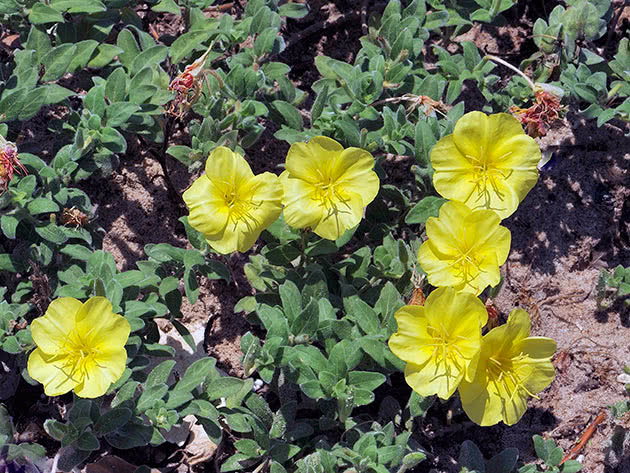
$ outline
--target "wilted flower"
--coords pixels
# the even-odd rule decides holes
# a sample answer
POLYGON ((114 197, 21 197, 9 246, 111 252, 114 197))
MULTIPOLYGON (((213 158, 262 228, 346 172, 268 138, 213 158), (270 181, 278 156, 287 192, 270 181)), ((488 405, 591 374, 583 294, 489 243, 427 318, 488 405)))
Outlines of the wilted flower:
POLYGON ((20 174, 24 175, 28 174, 24 166, 19 162, 18 157, 17 149, 14 143, 8 141, 0 135, 0 194, 6 190, 13 176, 16 169, 20 174))
POLYGON ((407 362, 405 369, 405 379, 415 392, 423 396, 436 394, 443 399, 449 398, 463 379, 473 380, 480 351, 481 339, 481 328, 486 324, 488 316, 483 303, 476 297, 470 294, 458 292, 452 288, 438 288, 428 296, 423 306, 403 306, 395 314, 399 330, 389 339, 389 346, 393 353, 402 360, 407 362))
POLYGON ((538 177, 537 165, 541 157, 540 149, 534 139, 525 134, 519 122, 513 116, 503 113, 487 116, 481 112, 470 112, 461 117, 456 124, 453 133, 439 140, 431 152, 431 162, 435 172, 433 178, 434 185, 438 193, 448 199, 464 203, 472 209, 489 209, 495 211, 501 219, 508 217, 515 211, 521 201, 535 184, 538 177))
POLYGON ((562 90, 556 91, 553 87, 546 84, 539 84, 539 86, 545 85, 545 88, 539 87, 535 89, 535 103, 531 106, 527 108, 522 108, 514 106, 510 107, 509 111, 524 125, 528 134, 533 137, 545 136, 550 125, 560 118, 560 114, 564 109, 561 104, 562 90))
POLYGON ((244 252, 251 248, 261 232, 278 218, 281 212, 282 186, 277 175, 267 172, 255 176, 243 156, 225 147, 218 147, 211 154, 207 160, 204 174, 195 181, 183 194, 183 198, 190 211, 188 220, 191 226, 202 233, 211 247, 219 253, 226 254, 236 251, 244 252))
POLYGON ((552 382, 555 373, 551 358, 556 349, 556 341, 545 337, 530 337, 530 320, 527 312, 521 309, 515 309, 510 314, 506 324, 493 329, 483 337, 480 356, 474 380, 465 380, 460 384, 459 389, 463 408, 471 420, 482 426, 493 425, 501 421, 511 426, 518 422, 526 410, 528 398, 543 390, 552 382))
POLYGON ((289 149, 286 160, 286 171, 282 173, 281 178, 284 188, 284 217, 287 224, 295 228, 310 228, 320 237, 332 240, 339 238, 345 231, 354 227, 360 223, 365 207, 375 198, 379 188, 379 178, 373 170, 374 160, 370 152, 354 147, 345 149, 335 140, 322 136, 313 137, 308 143, 294 143, 289 149))
POLYGON ((44 316, 34 319, 31 325, 31 333, 37 347, 29 356, 27 369, 30 376, 44 385, 45 395, 52 396, 60 395, 73 390, 78 397, 93 398, 101 396, 121 377, 126 365, 127 353, 124 347, 130 332, 130 323, 123 317, 113 313, 111 303, 103 297, 93 297, 84 303, 74 298, 66 297, 54 300, 49 306, 44 316))
POLYGON ((496 213, 490 210, 471 210, 465 205, 458 202, 446 202, 440 209, 438 218, 430 217, 425 225, 428 238, 420 247, 418 254, 419 263, 427 275, 429 283, 435 286, 452 286, 459 290, 479 295, 487 286, 494 286, 500 282, 499 266, 506 262, 510 249, 511 235, 508 229, 500 225, 500 220, 496 213))

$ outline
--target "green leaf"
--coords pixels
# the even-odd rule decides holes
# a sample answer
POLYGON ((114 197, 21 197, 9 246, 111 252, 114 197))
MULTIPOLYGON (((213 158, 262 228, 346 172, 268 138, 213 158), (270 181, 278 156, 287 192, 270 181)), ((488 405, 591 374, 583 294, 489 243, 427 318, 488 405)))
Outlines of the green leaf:
POLYGON ((167 382, 169 376, 172 370, 176 363, 175 360, 165 360, 153 368, 150 374, 149 374, 145 383, 145 387, 149 387, 167 382))
POLYGON ((37 63, 51 48, 51 44, 49 36, 43 27, 37 27, 36 25, 32 25, 25 45, 24 46, 26 50, 33 50, 35 54, 34 59, 37 63))
POLYGON ((94 430, 100 435, 104 435, 113 432, 117 430, 127 423, 132 418, 132 410, 125 408, 115 408, 105 412, 97 421, 94 425, 94 430))
POLYGON ((49 81, 59 79, 64 74, 65 74, 75 54, 76 49, 76 45, 72 44, 63 44, 50 50, 42 59, 42 63, 45 68, 45 72, 41 79, 43 81, 49 81))
POLYGON ((281 299, 284 312, 288 319, 288 323, 292 323, 302 311, 302 296, 297 286, 291 281, 287 279, 279 288, 279 294, 281 299))
POLYGON ((202 383, 208 376, 215 377, 217 373, 215 366, 216 362, 214 358, 209 357, 200 359, 192 363, 187 369, 183 376, 174 387, 174 390, 189 392, 202 383))
POLYGON ((239 393, 245 384, 245 380, 232 377, 220 377, 212 382, 206 389, 208 397, 211 401, 222 398, 227 398, 236 394, 239 393))
POLYGON ((578 461, 574 460, 568 460, 564 463, 563 464, 562 469, 562 473, 574 473, 580 471, 581 471, 584 466, 583 464, 578 461))
POLYGON ((23 217, 22 213, 15 215, 3 215, 0 219, 0 227, 5 236, 10 239, 16 239, 16 234, 17 228, 19 224, 23 217))
POLYGON ((358 388, 367 390, 372 391, 381 385, 387 380, 386 376, 381 373, 361 371, 351 371, 348 375, 348 380, 349 384, 358 388))
POLYGON ((94 451, 100 449, 100 443, 97 438, 93 433, 89 431, 84 431, 79 437, 76 442, 76 446, 81 450, 90 451, 94 451))
POLYGON ((85 97, 84 100, 84 104, 85 108, 91 112, 99 117, 103 118, 105 115, 105 88, 103 83, 99 86, 92 87, 85 97))
POLYGON ((96 54, 90 60, 87 65, 88 67, 93 68, 99 69, 104 67, 110 63, 115 58, 113 57, 119 56, 124 52, 123 49, 115 45, 106 43, 103 43, 98 46, 96 50, 96 54))
POLYGON ((168 391, 168 386, 162 383, 160 384, 154 385, 145 389, 139 398, 137 402, 136 409, 137 412, 143 412, 150 408, 154 405, 155 401, 161 400, 168 391))
POLYGON ((174 0, 160 0, 157 4, 152 6, 151 10, 155 12, 164 12, 171 13, 177 15, 181 15, 181 9, 174 0))
POLYGON ((122 67, 118 67, 107 78, 105 89, 105 96, 110 103, 122 102, 125 98, 127 94, 127 75, 122 67))
POLYGON ((44 213, 57 212, 60 210, 59 205, 52 200, 47 198, 41 197, 37 197, 28 203, 27 208, 31 215, 36 215, 44 213))
POLYGON ((73 13, 83 13, 87 14, 107 11, 105 6, 100 0, 52 0, 51 5, 54 9, 64 12, 73 13))
POLYGON ((53 419, 47 419, 44 423, 44 430, 54 439, 58 441, 62 440, 68 431, 68 427, 64 424, 60 422, 53 419))
POLYGON ((51 7, 40 2, 34 4, 29 15, 29 21, 34 25, 50 23, 63 23, 64 21, 63 15, 57 10, 51 7))
POLYGON ((138 54, 134 59, 131 66, 131 71, 132 75, 138 72, 145 67, 150 67, 159 64, 165 60, 168 54, 168 48, 163 45, 156 45, 138 54))
POLYGON ((132 32, 127 27, 119 32, 117 40, 117 46, 124 51, 123 53, 118 55, 120 61, 127 70, 130 70, 132 63, 136 56, 140 53, 140 49, 136 40, 132 32))
POLYGON ((46 240, 59 245, 63 244, 68 238, 65 234, 62 229, 53 223, 50 223, 46 225, 36 226, 35 229, 36 233, 45 240, 46 240))
POLYGON ((368 335, 375 335, 380 333, 380 327, 378 315, 373 308, 363 301, 356 295, 352 295, 348 297, 344 297, 344 308, 348 316, 352 317, 363 331, 368 335))
POLYGON ((196 343, 190 332, 184 324, 175 319, 171 319, 171 322, 176 329, 180 335, 193 351, 194 352, 197 350, 196 343))
POLYGON ((485 473, 486 471, 484 458, 476 444, 469 440, 465 440, 462 444, 458 460, 459 467, 464 467, 468 469, 468 471, 475 471, 481 473, 485 473))
POLYGON ((297 19, 302 18, 308 14, 309 10, 308 4, 304 3, 287 3, 278 7, 278 13, 282 16, 290 18, 295 18, 297 19))
POLYGON ((190 55, 193 51, 197 49, 210 38, 213 32, 206 30, 193 30, 179 36, 172 44, 169 50, 169 53, 172 61, 176 64, 180 63, 184 58, 190 55))
POLYGON ((319 307, 317 301, 311 299, 299 316, 294 319, 291 325, 291 332, 295 335, 300 335, 305 334, 311 336, 315 335, 316 332, 319 327, 319 307))
POLYGON ((486 473, 501 473, 513 471, 519 458, 519 450, 516 448, 507 448, 491 458, 486 465, 486 473))
POLYGON ((430 196, 426 196, 409 211, 405 217, 405 223, 410 224, 425 224, 429 217, 438 217, 440 208, 447 200, 440 197, 430 196))
POLYGON ((68 72, 74 72, 85 67, 90 60, 99 43, 95 40, 87 40, 76 43, 76 48, 74 56, 68 67, 68 72))
POLYGON ((301 115, 296 108, 296 107, 289 103, 281 100, 276 100, 271 103, 274 107, 282 117, 287 125, 292 128, 301 131, 303 128, 303 120, 301 115))

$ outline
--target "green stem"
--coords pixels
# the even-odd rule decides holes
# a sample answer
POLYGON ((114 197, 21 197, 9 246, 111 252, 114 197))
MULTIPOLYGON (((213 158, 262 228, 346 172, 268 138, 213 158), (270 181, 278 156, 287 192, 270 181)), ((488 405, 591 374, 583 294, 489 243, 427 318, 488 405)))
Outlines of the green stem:
POLYGON ((492 55, 485 55, 484 60, 488 59, 507 67, 515 72, 524 78, 530 86, 535 95, 536 92, 536 86, 534 82, 526 75, 522 71, 511 64, 496 56, 492 55))

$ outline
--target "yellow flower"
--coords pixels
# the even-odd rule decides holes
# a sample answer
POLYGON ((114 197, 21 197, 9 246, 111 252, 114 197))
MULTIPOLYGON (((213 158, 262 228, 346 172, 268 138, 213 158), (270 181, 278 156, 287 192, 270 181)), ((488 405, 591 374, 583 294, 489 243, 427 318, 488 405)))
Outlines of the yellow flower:
POLYGON ((465 380, 460 384, 459 389, 463 408, 471 420, 480 425, 485 426, 493 425, 501 421, 511 426, 518 422, 526 410, 528 398, 545 389, 554 379, 554 368, 550 360, 556 349, 556 341, 545 337, 530 337, 530 320, 527 312, 521 309, 515 309, 510 313, 507 324, 494 328, 484 336, 476 375, 473 380, 465 380))
POLYGON ((510 250, 511 236, 509 229, 499 225, 501 221, 494 211, 486 210, 471 211, 466 205, 456 202, 446 202, 440 209, 438 218, 430 217, 425 225, 428 238, 421 246, 418 253, 418 259, 421 266, 427 274, 429 283, 435 286, 452 286, 459 290, 479 295, 488 285, 494 286, 500 282, 499 266, 505 263, 510 250))
POLYGON ((415 392, 423 396, 436 394, 443 399, 449 398, 463 379, 473 379, 479 357, 481 341, 481 327, 486 324, 488 317, 484 304, 477 298, 470 294, 458 292, 452 288, 438 288, 427 297, 424 306, 404 306, 395 313, 398 330, 389 340, 389 347, 394 354, 407 363, 405 370, 405 379, 415 392))
POLYGON ((113 313, 111 303, 103 297, 93 297, 84 303, 74 298, 66 297, 54 300, 49 306, 44 316, 34 319, 31 325, 32 337, 37 347, 29 356, 27 369, 30 376, 44 385, 46 395, 51 396, 61 395, 73 389, 78 397, 93 398, 101 396, 121 377, 126 365, 127 353, 124 347, 131 332, 129 322, 123 317, 113 313))
POLYGON ((183 194, 183 199, 190 210, 189 221, 190 225, 203 234, 210 246, 219 253, 226 254, 236 251, 244 252, 250 249, 263 230, 273 223, 281 214, 282 186, 277 176, 268 172, 255 176, 245 158, 241 155, 225 147, 217 147, 211 154, 206 163, 205 174, 198 178, 183 194))
POLYGON ((320 237, 331 240, 339 238, 345 231, 354 227, 360 223, 364 209, 377 195, 379 188, 379 179, 373 170, 374 160, 370 152, 354 147, 345 149, 335 140, 322 136, 313 137, 308 143, 294 143, 289 149, 286 160, 286 171, 280 176, 284 187, 284 217, 287 224, 295 228, 311 228, 320 237))
POLYGON ((431 152, 431 162, 434 169, 433 183, 438 193, 447 199, 465 203, 472 209, 492 209, 503 219, 511 215, 537 181, 538 175, 537 165, 541 158, 541 152, 534 139, 526 135, 517 119, 510 115, 503 113, 487 116, 481 112, 470 112, 461 117, 456 124, 453 133, 439 140, 431 152))

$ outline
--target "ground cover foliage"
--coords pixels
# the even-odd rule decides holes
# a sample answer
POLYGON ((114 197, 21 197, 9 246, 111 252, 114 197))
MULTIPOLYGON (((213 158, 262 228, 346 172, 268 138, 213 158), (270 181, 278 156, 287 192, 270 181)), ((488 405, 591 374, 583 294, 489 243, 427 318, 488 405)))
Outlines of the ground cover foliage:
MULTIPOLYGON (((445 286, 417 259, 422 244, 433 239, 430 226, 454 205, 433 185, 440 170, 432 153, 473 115, 462 94, 473 89, 486 100, 481 113, 522 124, 522 138, 544 136, 555 120, 570 109, 601 125, 611 120, 630 120, 630 41, 610 41, 622 8, 607 0, 567 0, 548 7, 548 16, 535 19, 532 34, 537 51, 516 66, 525 73, 514 73, 504 59, 488 55, 471 42, 453 40, 479 23, 493 27, 506 23, 517 2, 510 0, 364 2, 356 17, 365 29, 352 64, 320 54, 315 59, 318 76, 309 90, 301 90, 289 79, 292 65, 278 60, 288 44, 287 25, 310 14, 309 2, 256 0, 220 4, 211 0, 140 2, 125 0, 0 1, 0 25, 18 40, 18 46, 0 53, 0 329, 4 404, 0 405, 0 461, 28 464, 53 456, 60 470, 69 471, 106 452, 164 446, 167 432, 192 414, 218 448, 214 460, 196 467, 209 471, 334 472, 385 472, 428 471, 439 454, 418 428, 429 409, 441 409, 453 425, 469 423, 457 393, 439 397, 405 381, 405 363, 389 349, 391 336, 402 331, 401 307, 422 306, 433 286, 445 286), (272 122, 275 140, 292 145, 288 155, 308 154, 307 143, 327 143, 371 160, 378 183, 374 193, 347 183, 348 190, 319 194, 322 206, 336 213, 352 195, 362 195, 345 223, 331 230, 298 214, 309 209, 308 200, 293 211, 287 197, 256 197, 254 190, 241 204, 239 186, 219 189, 240 212, 218 231, 210 228, 224 208, 201 200, 201 217, 194 213, 194 185, 182 199, 168 180, 172 160, 178 160, 197 176, 221 160, 238 168, 272 122), (181 222, 190 243, 185 249, 166 243, 148 244, 136 269, 120 271, 112 255, 102 250, 103 232, 92 223, 96 210, 80 182, 110 178, 133 141, 158 158, 175 202, 182 204, 181 222), (211 356, 194 362, 184 372, 174 373, 174 348, 159 343, 158 319, 166 319, 194 349, 195 343, 181 316, 184 299, 195 305, 204 278, 234 282, 236 269, 224 254, 249 251, 244 273, 253 290, 234 307, 252 326, 241 339, 243 379, 222 374, 211 356), (72 301, 96 301, 101 309, 90 316, 121 314, 128 324, 125 365, 103 392, 85 396, 77 372, 99 379, 108 363, 83 364, 90 331, 78 328, 79 340, 63 353, 73 372, 64 374, 68 389, 52 389, 58 379, 35 373, 33 353, 54 367, 60 353, 47 353, 40 334, 53 301, 62 299, 65 314, 72 301), (50 106, 67 106, 68 115, 47 125, 64 143, 51 157, 19 150, 27 121, 50 106), (39 443, 23 439, 13 419, 45 392, 64 407, 41 420, 48 439, 39 443), (415 161, 404 187, 392 184, 384 168, 387 156, 409 156, 415 161), (159 34, 146 22, 150 15, 170 15, 182 24, 178 35, 159 34), (249 219, 260 208, 255 199, 279 202, 263 216, 249 219), (89 85, 79 90, 71 80, 81 75, 89 77, 89 85)), ((486 461, 472 439, 463 441, 455 471, 501 472, 578 471, 581 467, 550 440, 535 435, 532 440, 539 462, 525 464, 518 449, 509 447, 486 461)), ((630 267, 603 272, 597 289, 602 306, 630 301, 630 267)), ((268 157, 283 181, 296 180, 300 170, 285 155, 268 157)), ((501 284, 494 280, 468 291, 485 303, 495 295, 501 284)), ((483 334, 508 326, 489 309, 490 321, 483 334)), ((545 150, 535 158, 533 173, 553 159, 545 150)), ((615 442, 622 451, 627 431, 619 428, 615 442)), ((618 403, 612 413, 622 417, 629 406, 618 403)), ((496 257, 496 276, 505 259, 496 257)), ((511 425, 521 414, 501 419, 511 425)), ((102 338, 115 333, 102 327, 102 338)))

